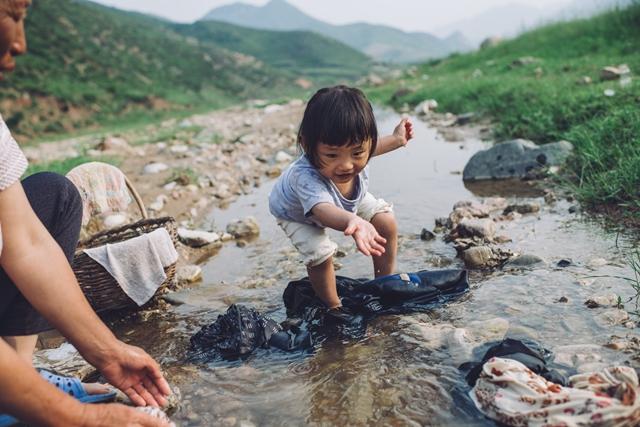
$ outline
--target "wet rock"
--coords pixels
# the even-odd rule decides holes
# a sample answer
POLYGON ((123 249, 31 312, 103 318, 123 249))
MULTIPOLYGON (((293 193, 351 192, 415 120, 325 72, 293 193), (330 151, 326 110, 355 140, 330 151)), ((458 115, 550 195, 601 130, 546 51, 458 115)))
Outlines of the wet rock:
POLYGON ((549 204, 549 205, 553 204, 557 201, 557 197, 555 193, 551 190, 549 189, 545 189, 544 192, 544 197, 545 203, 549 204))
POLYGON ((631 70, 627 64, 622 64, 618 66, 610 66, 604 67, 601 71, 600 76, 601 80, 606 81, 613 80, 617 80, 621 78, 630 74, 631 70))
POLYGON ((629 314, 624 310, 615 308, 607 310, 599 314, 596 319, 601 325, 605 326, 609 326, 622 325, 629 320, 629 314))
POLYGON ((494 254, 491 248, 487 246, 476 246, 465 250, 462 255, 462 257, 467 267, 476 269, 483 268, 491 267, 494 262, 494 254))
POLYGON ((498 144, 489 149, 481 151, 473 155, 465 167, 463 173, 463 180, 468 181, 515 178, 524 178, 531 175, 533 171, 549 167, 562 165, 574 148, 568 141, 561 141, 539 146, 529 140, 518 139, 498 144))
POLYGON ((421 240, 426 241, 434 240, 436 237, 435 233, 425 228, 423 228, 420 235, 421 240))
POLYGON ((495 223, 493 220, 487 218, 485 219, 477 219, 473 218, 471 219, 463 218, 454 231, 457 236, 464 237, 478 237, 484 239, 491 240, 495 234, 496 230, 495 223))
POLYGON ((588 267, 593 268, 598 268, 604 266, 608 264, 607 260, 603 258, 595 258, 590 260, 587 264, 588 267))
POLYGON ((568 345, 559 347, 554 350, 555 355, 554 362, 571 367, 577 368, 588 363, 600 362, 602 361, 601 348, 599 345, 591 344, 579 344, 575 345, 568 345))
POLYGON ((490 198, 486 198, 483 202, 483 206, 491 212, 505 209, 508 205, 508 201, 502 197, 492 197, 490 198))
POLYGON ((427 115, 432 111, 433 111, 438 108, 438 103, 436 100, 432 99, 428 99, 428 100, 423 101, 416 106, 414 110, 416 114, 421 115, 427 115))
POLYGON ((199 266, 195 265, 185 265, 179 267, 176 271, 176 280, 180 283, 194 283, 202 280, 202 270, 199 266))
POLYGON ((237 239, 241 238, 254 237, 260 234, 260 229, 258 224, 255 218, 251 217, 246 218, 237 220, 228 224, 226 229, 227 233, 231 234, 237 239))
POLYGON ((569 301, 569 299, 565 296, 560 297, 557 301, 559 303, 568 303, 569 301))
POLYGON ((165 171, 169 169, 169 166, 163 163, 157 162, 153 162, 155 163, 150 163, 145 166, 143 170, 143 174, 156 174, 165 171))
POLYGON ((150 406, 144 407, 136 407, 135 409, 160 420, 170 427, 177 427, 169 418, 163 410, 159 408, 150 406))
POLYGON ((468 215, 464 215, 464 217, 470 217, 485 218, 489 216, 490 211, 490 207, 473 201, 466 201, 459 201, 453 206, 454 210, 458 209, 462 209, 467 211, 468 215))
POLYGON ((507 215, 512 212, 516 212, 523 215, 525 214, 536 213, 540 211, 540 204, 533 202, 528 203, 520 204, 515 204, 507 206, 503 211, 503 215, 507 215))
POLYGON ((237 422, 237 418, 232 416, 228 417, 226 417, 221 419, 220 422, 222 426, 227 427, 233 427, 235 426, 237 422))
POLYGON ((584 303, 588 308, 609 307, 617 307, 619 299, 616 294, 607 294, 605 295, 595 295, 591 297, 584 303))
POLYGON ((212 243, 217 241, 221 238, 217 233, 213 232, 209 232, 201 230, 192 230, 184 228, 178 228, 178 236, 181 242, 188 246, 195 247, 201 247, 212 243))
POLYGON ((36 368, 41 368, 49 370, 65 376, 72 376, 83 379, 95 372, 95 368, 87 362, 83 358, 73 345, 66 342, 56 348, 44 350, 39 350, 34 353, 33 363, 36 368))
POLYGON ((435 227, 438 228, 442 229, 450 227, 449 218, 445 217, 440 217, 435 219, 435 227))
POLYGON ((574 213, 578 213, 580 211, 580 207, 576 205, 575 205, 568 207, 568 212, 573 214, 574 213))
POLYGON ((572 260, 570 259, 562 259, 557 262, 557 266, 561 268, 565 268, 573 264, 572 260))
POLYGON ((512 267, 526 267, 546 262, 543 259, 535 255, 528 254, 524 254, 511 259, 505 263, 505 268, 512 267))
POLYGON ((223 233, 221 237, 221 241, 225 242, 233 240, 234 238, 232 234, 226 232, 224 233, 223 233))

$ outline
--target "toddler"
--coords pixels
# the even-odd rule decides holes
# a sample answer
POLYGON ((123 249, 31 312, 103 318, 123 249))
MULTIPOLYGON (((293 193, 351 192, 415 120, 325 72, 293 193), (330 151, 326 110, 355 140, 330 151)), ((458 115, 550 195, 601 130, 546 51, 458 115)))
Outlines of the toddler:
POLYGON ((386 153, 406 145, 413 135, 412 123, 404 118, 391 135, 378 139, 377 126, 370 103, 359 89, 342 86, 323 88, 315 93, 308 103, 298 133, 298 142, 303 154, 288 167, 278 179, 269 197, 270 211, 304 259, 314 292, 330 309, 340 307, 332 258, 337 247, 329 238, 325 231, 326 226, 353 237, 359 252, 372 257, 375 277, 394 274, 397 249, 397 226, 391 205, 368 192, 368 163, 371 157, 386 153))

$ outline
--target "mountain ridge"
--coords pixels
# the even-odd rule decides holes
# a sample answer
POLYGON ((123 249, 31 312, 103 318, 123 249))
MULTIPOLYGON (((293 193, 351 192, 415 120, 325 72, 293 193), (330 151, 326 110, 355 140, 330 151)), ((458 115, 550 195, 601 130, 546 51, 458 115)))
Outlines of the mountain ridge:
POLYGON ((431 34, 422 32, 409 32, 383 25, 363 23, 356 23, 341 25, 333 25, 309 16, 284 0, 272 0, 262 6, 256 6, 243 3, 236 3, 215 8, 202 17, 199 21, 221 21, 252 28, 276 30, 304 30, 313 31, 340 41, 380 61, 402 63, 415 62, 444 56, 457 51, 469 50, 470 45, 459 36, 452 43, 431 34))

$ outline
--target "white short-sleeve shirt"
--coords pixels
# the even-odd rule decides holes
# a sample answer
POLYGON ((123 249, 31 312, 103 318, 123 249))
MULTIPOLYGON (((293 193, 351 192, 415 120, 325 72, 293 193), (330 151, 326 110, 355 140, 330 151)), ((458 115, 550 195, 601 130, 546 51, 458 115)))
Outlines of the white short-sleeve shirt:
MULTIPOLYGON (((16 143, 2 117, 0 115, 0 192, 17 182, 24 173, 27 167, 27 159, 16 143)), ((2 230, 0 225, 0 254, 2 250, 2 230)))

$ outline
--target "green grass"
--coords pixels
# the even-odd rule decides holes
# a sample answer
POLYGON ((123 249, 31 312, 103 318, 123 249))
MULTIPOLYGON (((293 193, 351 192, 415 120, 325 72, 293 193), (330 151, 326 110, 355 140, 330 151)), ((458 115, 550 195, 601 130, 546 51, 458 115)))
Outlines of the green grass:
POLYGON ((70 170, 82 164, 89 162, 94 162, 96 161, 103 162, 118 166, 120 162, 116 159, 111 157, 90 157, 83 155, 70 158, 34 164, 30 164, 25 174, 25 177, 41 172, 54 172, 65 176, 70 170))
POLYGON ((527 138, 539 144, 565 139, 573 143, 576 149, 569 164, 568 177, 575 192, 584 203, 596 208, 601 205, 615 206, 640 218, 640 34, 640 2, 625 10, 613 11, 591 19, 551 25, 531 32, 492 48, 418 65, 417 77, 409 77, 378 88, 369 88, 366 93, 374 100, 399 107, 406 103, 412 106, 431 97, 439 102, 439 110, 460 113, 473 111, 493 119, 495 139, 527 138), (600 70, 605 66, 627 63, 632 71, 633 81, 623 88, 618 81, 600 81, 600 70), (532 55, 538 62, 514 67, 513 60, 532 55), (590 77, 594 83, 587 85, 577 83, 584 76, 590 77), (402 87, 410 90, 403 96, 392 96, 402 87), (615 97, 604 96, 605 89, 614 89, 615 97))

